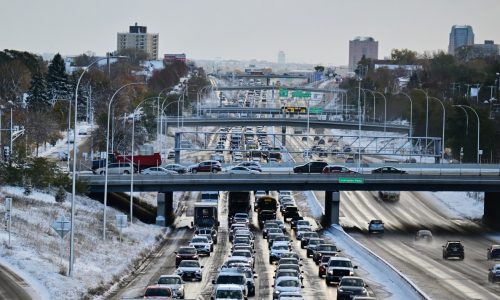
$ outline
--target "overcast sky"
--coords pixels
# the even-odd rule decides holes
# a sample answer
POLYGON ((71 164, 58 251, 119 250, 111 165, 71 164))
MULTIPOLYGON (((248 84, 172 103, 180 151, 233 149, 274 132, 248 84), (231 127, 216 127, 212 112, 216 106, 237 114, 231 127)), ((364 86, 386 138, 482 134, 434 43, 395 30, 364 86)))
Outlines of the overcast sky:
POLYGON ((500 42, 500 0, 494 0, 314 0, 88 0, 82 1, 60 0, 9 0, 2 3, 0 11, 0 49, 14 49, 40 53, 60 53, 70 55, 91 51, 99 55, 116 49, 117 32, 127 32, 129 26, 137 22, 148 27, 148 32, 160 33, 159 57, 166 53, 186 52, 188 58, 211 59, 218 57, 225 59, 261 59, 276 62, 278 50, 285 50, 287 61, 344 65, 348 64, 348 42, 356 36, 373 36, 379 43, 379 59, 388 56, 392 48, 407 48, 420 52, 430 50, 447 49, 451 26, 455 24, 473 25, 476 43, 483 43, 486 38, 500 42))

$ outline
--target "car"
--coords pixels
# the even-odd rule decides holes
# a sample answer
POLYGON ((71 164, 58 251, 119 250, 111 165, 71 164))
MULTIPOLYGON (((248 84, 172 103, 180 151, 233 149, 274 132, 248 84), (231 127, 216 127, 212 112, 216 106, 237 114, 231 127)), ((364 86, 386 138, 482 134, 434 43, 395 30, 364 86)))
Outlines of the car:
POLYGON ((488 278, 489 281, 494 283, 498 281, 500 281, 500 264, 496 264, 496 265, 489 269, 488 278))
MULTIPOLYGON (((273 210, 261 210, 258 215, 258 219, 259 227, 263 228, 265 221, 270 220, 275 220, 276 218, 276 212, 273 210)), ((280 227, 279 229, 282 231, 280 227)), ((278 226, 279 228, 279 225, 278 226)))
POLYGON ((209 161, 203 161, 197 164, 193 165, 188 168, 188 171, 194 174, 195 174, 199 172, 209 172, 214 173, 221 172, 222 170, 221 162, 212 160, 207 160, 209 161))
POLYGON ((246 161, 238 164, 237 166, 241 166, 246 167, 250 169, 259 170, 261 170, 261 166, 259 162, 253 161, 246 161))
POLYGON ((292 219, 295 216, 299 216, 298 207, 294 205, 291 205, 286 207, 283 213, 283 218, 286 223, 288 219, 292 219))
POLYGON ((332 256, 327 255, 323 255, 320 260, 318 265, 318 276, 321 278, 326 275, 326 272, 328 267, 328 263, 330 259, 332 256))
MULTIPOLYGON (((272 245, 274 241, 275 238, 285 235, 281 232, 276 232, 278 233, 268 233, 267 239, 268 243, 268 246, 272 245)), ((271 249, 271 247, 268 248, 271 249)))
POLYGON ((230 174, 260 174, 260 172, 256 170, 251 169, 243 166, 236 166, 227 170, 227 173, 230 174))
POLYGON ((205 236, 197 235, 192 238, 189 244, 189 246, 190 246, 194 247, 199 255, 203 254, 209 256, 210 256, 210 254, 213 250, 213 242, 211 243, 209 239, 205 236))
POLYGON ((180 247, 177 251, 173 252, 176 254, 175 267, 177 268, 182 260, 198 260, 198 256, 196 248, 191 246, 187 246, 189 247, 180 247))
POLYGON ((301 290, 304 287, 298 278, 290 276, 282 276, 284 277, 277 278, 275 282, 276 283, 271 286, 274 288, 273 295, 273 300, 274 300, 278 299, 281 292, 297 292, 301 290))
POLYGON ((398 191, 379 191, 378 194, 379 198, 383 200, 392 201, 398 201, 400 198, 400 192, 398 191))
POLYGON ((350 156, 345 159, 345 163, 355 163, 354 157, 350 156))
POLYGON ((212 294, 211 299, 212 300, 226 299, 237 300, 242 300, 246 299, 244 295, 244 293, 241 287, 242 286, 231 284, 221 284, 214 288, 213 296, 212 294))
POLYGON ((267 238, 268 231, 271 229, 280 229, 279 225, 274 222, 275 221, 269 221, 268 219, 268 221, 264 223, 264 226, 262 231, 263 237, 263 238, 267 238))
POLYGON ((371 220, 368 224, 368 231, 369 233, 373 233, 377 232, 380 233, 384 233, 384 223, 380 220, 374 219, 376 220, 371 220))
POLYGON ((167 168, 159 167, 149 167, 151 168, 147 168, 141 171, 142 174, 149 175, 177 175, 178 173, 174 171, 170 170, 165 169, 167 168))
POLYGON ((300 271, 295 270, 291 269, 282 269, 277 271, 273 277, 275 279, 280 278, 278 277, 289 276, 295 277, 302 281, 303 282, 304 277, 302 276, 300 271))
POLYGON ((258 275, 251 269, 253 268, 242 266, 237 266, 235 267, 225 268, 221 268, 222 273, 223 272, 233 272, 245 275, 246 279, 246 283, 248 292, 248 296, 255 296, 255 281, 254 279, 258 278, 258 275))
POLYGON ((219 285, 227 285, 229 284, 238 286, 243 292, 243 296, 246 297, 248 296, 248 292, 246 276, 244 274, 228 270, 225 270, 223 267, 220 272, 217 274, 216 278, 212 280, 212 284, 214 285, 214 291, 216 291, 219 285))
POLYGON ((344 166, 338 165, 328 165, 324 167, 322 171, 323 174, 359 174, 359 173, 344 166))
POLYGON ((159 279, 158 280, 157 284, 161 286, 165 286, 171 289, 173 297, 183 299, 185 298, 185 286, 184 282, 180 276, 176 275, 161 275, 159 279))
POLYGON ((326 243, 328 244, 319 244, 316 248, 313 255, 313 259, 317 265, 320 261, 322 257, 323 256, 327 255, 328 256, 335 256, 340 252, 341 252, 335 245, 326 243))
POLYGON ((184 280, 188 279, 202 281, 202 268, 205 266, 201 266, 198 260, 184 260, 179 263, 179 264, 175 272, 175 274, 179 276, 184 280))
POLYGON ((323 161, 313 161, 302 165, 296 166, 293 168, 293 172, 298 174, 303 173, 322 173, 324 167, 328 165, 328 163, 323 161))
POLYGON ((188 169, 184 166, 179 164, 165 164, 167 165, 163 165, 162 167, 168 170, 174 171, 178 173, 179 174, 183 174, 187 173, 188 169))
POLYGON ((306 299, 302 296, 301 292, 283 292, 279 294, 278 300, 302 300, 306 299))
POLYGON ((309 238, 307 246, 305 246, 306 250, 306 253, 307 257, 312 257, 314 252, 316 248, 319 244, 323 244, 325 243, 324 239, 318 238, 309 238))
POLYGON ((432 234, 430 230, 418 230, 415 236, 415 241, 426 241, 424 242, 431 243, 433 239, 433 238, 432 234))
POLYGON ((369 296, 355 296, 351 299, 354 300, 377 300, 377 298, 369 296))
POLYGON ((290 221, 290 225, 292 230, 295 230, 297 227, 297 222, 304 219, 303 217, 299 215, 296 215, 292 217, 290 221))
POLYGON ((464 253, 464 247, 460 241, 447 241, 447 243, 446 244, 442 246, 442 255, 443 259, 448 259, 451 257, 455 257, 461 259, 459 260, 463 260, 465 256, 464 253))
POLYGON ((144 293, 144 299, 157 299, 168 300, 172 299, 173 294, 171 289, 170 288, 166 286, 156 285, 152 285, 147 287, 144 293))
POLYGON ((371 171, 372 174, 407 174, 407 172, 403 170, 390 166, 382 166, 384 167, 377 168, 371 171))
POLYGON ((279 226, 277 227, 272 227, 267 229, 266 236, 267 241, 269 242, 269 235, 271 234, 282 235, 283 233, 283 232, 279 227, 279 226))
POLYGON ((275 245, 271 247, 269 257, 269 263, 272 264, 276 261, 277 261, 281 258, 282 254, 289 252, 289 246, 285 245, 275 245))
MULTIPOLYGON (((125 175, 130 174, 133 172, 135 173, 137 170, 137 168, 134 164, 133 168, 131 163, 109 163, 108 166, 107 173, 110 174, 123 174, 125 175)), ((103 175, 106 173, 106 169, 104 166, 93 171, 96 174, 103 175)))
POLYGON ((309 227, 297 227, 296 232, 295 230, 296 235, 296 239, 300 241, 302 240, 302 237, 304 233, 308 232, 312 232, 312 229, 309 227))
POLYGON ((245 250, 234 250, 231 255, 231 257, 243 257, 247 259, 249 265, 253 268, 255 267, 255 262, 253 256, 253 251, 245 250))
POLYGON ((289 236, 287 235, 277 235, 272 241, 272 243, 269 243, 269 249, 274 245, 282 244, 287 245, 290 247, 292 242, 289 236))
POLYGON ((298 265, 299 267, 302 266, 302 265, 298 259, 294 257, 289 257, 285 258, 280 258, 278 261, 278 265, 287 264, 289 264, 298 265))
POLYGON ((353 276, 344 276, 340 281, 337 290, 337 299, 340 300, 346 299, 350 300, 355 296, 368 296, 368 292, 366 288, 368 286, 362 278, 353 276))
POLYGON ((357 266, 353 266, 351 260, 345 257, 336 257, 330 257, 327 265, 326 274, 326 284, 328 285, 331 283, 337 283, 341 280, 343 276, 354 276, 354 269, 357 269, 357 266))
POLYGON ((490 260, 496 260, 500 259, 500 245, 491 245, 487 250, 487 259, 490 260))
POLYGON ((300 242, 301 240, 301 248, 304 249, 309 244, 309 240, 312 238, 319 238, 319 236, 317 232, 306 232, 302 234, 301 237, 300 242))
POLYGON ((195 233, 196 235, 205 236, 211 236, 211 238, 213 242, 213 244, 217 244, 218 239, 218 235, 217 230, 211 227, 209 228, 206 227, 196 228, 195 233))

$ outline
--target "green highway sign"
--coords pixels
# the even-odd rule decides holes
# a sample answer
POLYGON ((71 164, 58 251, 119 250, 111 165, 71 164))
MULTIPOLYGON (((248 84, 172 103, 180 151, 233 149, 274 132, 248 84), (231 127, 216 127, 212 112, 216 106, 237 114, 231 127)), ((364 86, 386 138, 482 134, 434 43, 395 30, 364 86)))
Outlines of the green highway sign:
POLYGON ((286 89, 280 89, 279 92, 279 96, 282 97, 288 97, 288 90, 286 89))
POLYGON ((338 178, 338 180, 339 183, 356 184, 363 184, 364 182, 364 178, 358 178, 352 177, 354 178, 348 177, 342 177, 338 178))
POLYGON ((311 92, 304 91, 300 90, 295 90, 297 91, 292 91, 292 97, 297 98, 310 98, 311 96, 311 92))
POLYGON ((319 114, 323 113, 323 108, 319 107, 313 107, 309 109, 309 112, 312 114, 319 114))

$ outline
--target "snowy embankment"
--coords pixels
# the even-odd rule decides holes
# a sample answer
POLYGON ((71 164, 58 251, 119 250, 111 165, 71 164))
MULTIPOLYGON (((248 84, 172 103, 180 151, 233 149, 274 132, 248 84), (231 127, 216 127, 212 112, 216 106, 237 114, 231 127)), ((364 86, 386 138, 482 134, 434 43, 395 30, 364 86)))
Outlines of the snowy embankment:
POLYGON ((481 219, 484 212, 484 192, 426 192, 423 194, 431 199, 440 209, 440 211, 447 211, 447 214, 455 218, 476 219, 481 219))
POLYGON ((8 236, 7 231, 1 230, 0 261, 24 278, 39 294, 42 299, 79 299, 100 294, 109 288, 112 284, 131 271, 136 264, 151 251, 165 233, 164 229, 136 221, 130 226, 122 230, 122 242, 119 241, 119 230, 116 226, 115 215, 122 213, 108 207, 107 239, 103 242, 102 235, 103 205, 97 201, 78 195, 75 200, 75 261, 73 278, 66 276, 68 269, 69 245, 69 233, 63 239, 63 258, 60 257, 61 237, 50 227, 59 215, 70 217, 70 197, 68 193, 67 201, 61 204, 56 202, 52 195, 35 191, 29 196, 23 195, 24 188, 4 186, 0 188, 0 198, 13 197, 11 247, 7 246, 8 236))

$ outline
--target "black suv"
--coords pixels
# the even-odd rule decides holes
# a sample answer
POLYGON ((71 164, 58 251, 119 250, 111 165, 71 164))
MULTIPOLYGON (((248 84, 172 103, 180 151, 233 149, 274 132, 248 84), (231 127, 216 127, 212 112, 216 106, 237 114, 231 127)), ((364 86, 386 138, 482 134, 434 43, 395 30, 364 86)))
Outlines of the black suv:
POLYGON ((322 173, 324 167, 328 165, 328 163, 323 161, 313 161, 315 162, 310 162, 302 165, 296 166, 293 168, 293 172, 296 173, 322 173))
POLYGON ((464 259, 464 248, 461 242, 459 241, 448 241, 445 245, 441 246, 443 247, 443 251, 442 253, 443 259, 447 259, 451 257, 456 257, 462 260, 464 259))

